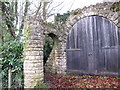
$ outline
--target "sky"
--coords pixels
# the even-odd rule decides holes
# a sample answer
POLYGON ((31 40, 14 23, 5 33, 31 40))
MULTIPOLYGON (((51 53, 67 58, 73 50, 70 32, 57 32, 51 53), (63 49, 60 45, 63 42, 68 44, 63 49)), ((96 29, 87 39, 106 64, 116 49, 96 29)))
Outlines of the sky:
MULTIPOLYGON (((62 14, 68 12, 66 11, 71 11, 77 9, 78 8, 82 8, 86 6, 95 5, 97 3, 101 3, 105 1, 111 1, 112 2, 116 0, 39 0, 43 2, 48 2, 52 1, 51 7, 52 6, 51 8, 50 7, 48 11, 51 11, 51 9, 52 9, 52 11, 53 14, 57 13, 55 14, 59 13, 62 14), (55 7, 53 8, 55 9, 53 9, 52 8, 55 7)), ((28 0, 32 2, 30 3, 33 3, 34 6, 38 6, 34 4, 40 4, 36 1, 40 1, 38 0, 28 0)), ((54 16, 48 19, 51 20, 49 21, 53 20, 54 16)), ((32 10, 36 10, 33 8, 32 6, 32 10)))
MULTIPOLYGON (((60 13, 60 14, 66 13, 67 11, 71 11, 77 9, 77 8, 83 8, 85 6, 93 5, 97 3, 102 3, 103 2, 103 0, 53 0, 53 6, 56 6, 60 4, 61 4, 60 6, 56 8, 55 13, 57 11, 57 13, 60 13), (62 2, 63 2, 63 3, 62 2), (62 3, 62 4, 61 3, 62 3)), ((54 17, 49 18, 48 20, 50 21, 53 21, 53 19, 54 17)))
POLYGON ((61 6, 63 6, 63 9, 61 9, 60 13, 62 13, 73 10, 79 8, 83 8, 85 6, 89 6, 89 5, 103 2, 103 0, 54 0, 55 5, 56 4, 60 4, 58 3, 63 2, 61 6))

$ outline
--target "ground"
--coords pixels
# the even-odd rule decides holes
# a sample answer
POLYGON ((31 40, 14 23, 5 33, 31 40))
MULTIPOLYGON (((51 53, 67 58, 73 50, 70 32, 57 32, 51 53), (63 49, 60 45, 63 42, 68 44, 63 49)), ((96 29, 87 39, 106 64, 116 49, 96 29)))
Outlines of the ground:
POLYGON ((118 83, 119 79, 119 78, 100 76, 96 76, 82 75, 83 76, 75 75, 62 75, 50 73, 45 73, 45 82, 49 84, 48 85, 51 87, 49 88, 118 88, 119 82, 118 83))

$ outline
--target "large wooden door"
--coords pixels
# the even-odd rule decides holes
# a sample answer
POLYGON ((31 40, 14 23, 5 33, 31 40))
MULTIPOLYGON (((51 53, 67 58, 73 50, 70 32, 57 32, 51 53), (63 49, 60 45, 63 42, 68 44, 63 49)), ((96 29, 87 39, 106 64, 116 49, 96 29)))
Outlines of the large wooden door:
POLYGON ((117 26, 107 19, 102 17, 96 16, 90 16, 82 19, 75 24, 70 31, 67 40, 66 50, 67 62, 67 70, 70 72, 74 71, 77 72, 94 73, 104 73, 102 72, 118 73, 118 60, 120 60, 118 53, 119 48, 120 44, 120 40, 119 31, 117 26))

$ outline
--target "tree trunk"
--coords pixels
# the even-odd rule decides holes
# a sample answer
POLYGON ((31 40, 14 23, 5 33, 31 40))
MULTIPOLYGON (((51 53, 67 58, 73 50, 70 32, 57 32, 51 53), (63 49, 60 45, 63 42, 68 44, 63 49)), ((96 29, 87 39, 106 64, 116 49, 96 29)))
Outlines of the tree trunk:
MULTIPOLYGON (((11 7, 7 7, 5 4, 5 2, 0 2, 1 3, 2 15, 2 20, 5 21, 6 24, 8 28, 8 30, 13 38, 15 39, 16 38, 15 29, 14 31, 14 26, 10 19, 11 19, 10 15, 11 17, 10 13, 11 12, 7 9, 11 7)), ((13 17, 12 16, 12 18, 13 18, 13 17)))
POLYGON ((24 20, 27 14, 28 10, 29 4, 28 0, 26 0, 25 8, 24 11, 24 15, 23 15, 21 24, 19 34, 23 33, 22 32, 23 27, 24 29, 24 20))

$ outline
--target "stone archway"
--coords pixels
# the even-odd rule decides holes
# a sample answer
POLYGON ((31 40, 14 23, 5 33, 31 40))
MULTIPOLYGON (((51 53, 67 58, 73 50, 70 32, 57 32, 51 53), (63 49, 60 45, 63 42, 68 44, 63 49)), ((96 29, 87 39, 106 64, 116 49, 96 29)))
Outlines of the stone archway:
POLYGON ((67 40, 66 50, 67 62, 67 71, 70 73, 79 73, 94 74, 103 75, 101 74, 107 75, 107 73, 112 75, 118 75, 118 62, 120 59, 118 53, 120 45, 120 40, 119 31, 118 27, 109 20, 105 18, 98 16, 90 16, 81 19, 75 24, 74 25, 70 31, 67 40))
MULTIPOLYGON (((112 11, 111 9, 112 3, 99 3, 101 4, 93 5, 92 5, 88 7, 84 7, 83 9, 79 9, 72 11, 64 29, 52 28, 52 30, 46 29, 42 26, 39 20, 39 17, 35 18, 36 17, 31 17, 25 21, 26 23, 26 27, 29 32, 30 32, 30 36, 27 41, 28 41, 26 47, 24 51, 25 51, 24 71, 25 80, 24 78, 25 84, 25 88, 34 88, 38 83, 42 82, 44 77, 43 70, 43 48, 44 34, 42 34, 46 32, 53 33, 58 37, 59 45, 58 43, 57 57, 56 55, 57 61, 57 65, 56 69, 57 73, 65 74, 66 72, 66 51, 65 53, 67 38, 68 34, 70 30, 76 22, 80 20, 82 18, 93 15, 97 16, 101 16, 107 18, 109 20, 111 20, 120 30, 120 11, 112 11), (30 21, 30 22, 27 21, 31 20, 30 21)), ((120 62, 118 62, 119 63, 120 65, 120 62)), ((119 71, 120 73, 120 70, 119 71)))
MULTIPOLYGON (((60 38, 62 38, 61 42, 62 44, 61 49, 62 47, 62 52, 60 53, 65 53, 59 56, 62 58, 61 64, 63 62, 66 62, 66 54, 65 50, 66 48, 67 38, 68 34, 75 23, 79 21, 81 19, 88 16, 95 16, 93 15, 98 16, 100 16, 105 18, 109 20, 115 24, 119 29, 120 27, 120 19, 119 14, 120 16, 120 11, 115 12, 111 10, 112 4, 113 3, 109 3, 105 2, 106 3, 101 3, 96 5, 92 5, 88 7, 84 7, 83 9, 78 9, 72 12, 66 24, 66 31, 65 29, 64 34, 61 35, 64 35, 60 38)), ((64 72, 65 70, 66 72, 66 66, 61 66, 65 68, 62 68, 64 72)))
POLYGON ((58 53, 57 54, 58 50, 58 42, 59 44, 58 38, 55 34, 51 33, 49 33, 48 36, 50 36, 52 39, 54 43, 53 46, 52 50, 47 61, 45 65, 45 71, 48 72, 57 73, 57 69, 58 63, 57 59, 58 53))

